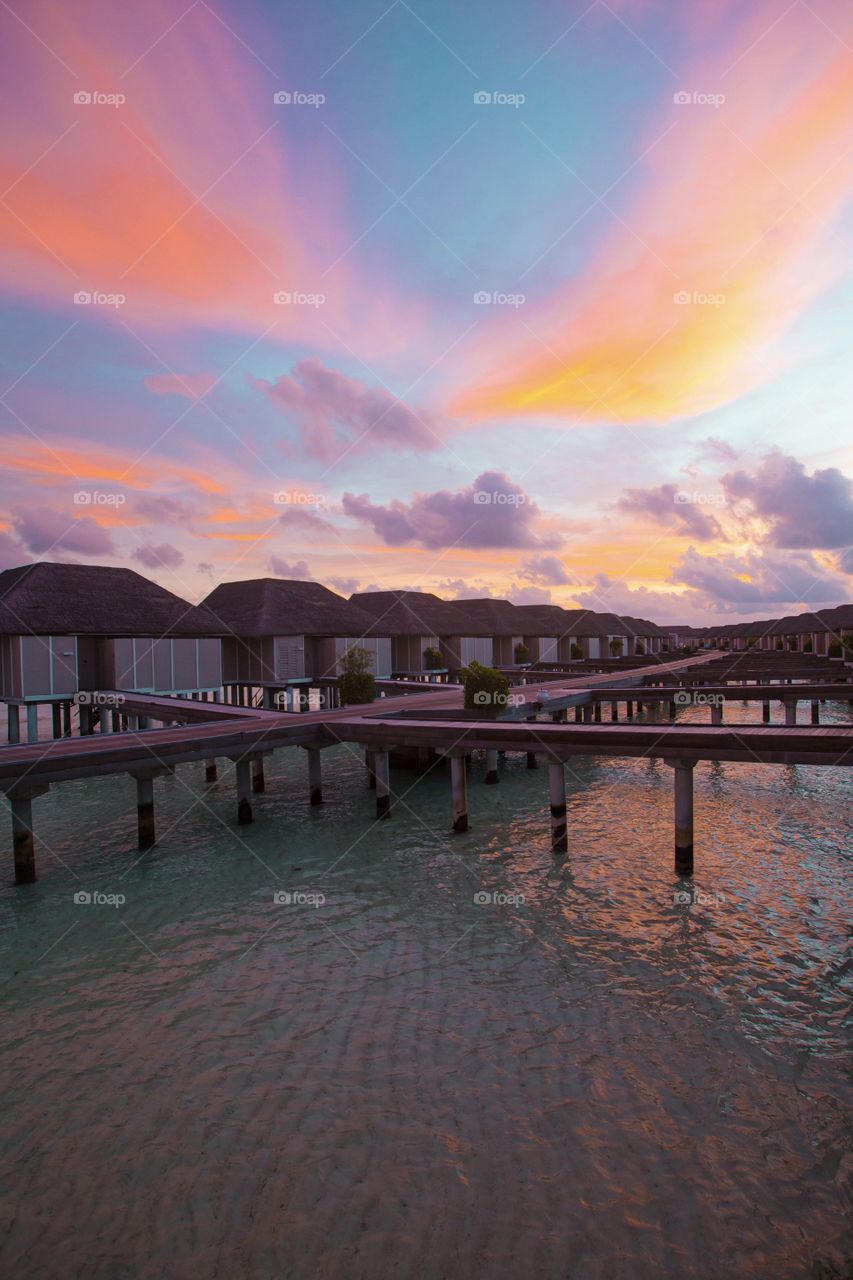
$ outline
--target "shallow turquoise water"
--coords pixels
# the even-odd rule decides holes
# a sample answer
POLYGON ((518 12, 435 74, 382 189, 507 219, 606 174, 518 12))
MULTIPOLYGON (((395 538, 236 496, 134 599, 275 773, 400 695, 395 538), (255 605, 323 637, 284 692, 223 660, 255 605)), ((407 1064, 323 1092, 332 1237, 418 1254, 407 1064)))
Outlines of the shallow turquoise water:
MULTIPOLYGON (((696 867, 690 907, 673 901, 671 771, 660 762, 577 759, 568 773, 570 856, 556 864, 549 851, 546 772, 507 756, 498 787, 483 786, 484 760, 475 754, 469 781, 471 832, 452 836, 448 776, 395 772, 393 820, 376 825, 360 756, 340 747, 323 753, 325 805, 308 808, 305 753, 293 749, 267 758, 267 793, 255 799, 255 825, 238 829, 231 776, 205 787, 200 763, 155 783, 159 846, 142 857, 135 848, 135 789, 128 777, 65 784, 34 803, 40 882, 0 890, 2 1050, 0 1273, 42 1277, 519 1277, 828 1277, 849 1275, 849 1139, 844 1088, 845 934, 853 843, 852 771, 704 763, 696 768, 696 867), (79 892, 124 896, 121 905, 74 902, 79 892)), ((754 723, 760 712, 733 703, 725 718, 754 723)), ((822 719, 851 721, 848 706, 824 706, 822 719)))

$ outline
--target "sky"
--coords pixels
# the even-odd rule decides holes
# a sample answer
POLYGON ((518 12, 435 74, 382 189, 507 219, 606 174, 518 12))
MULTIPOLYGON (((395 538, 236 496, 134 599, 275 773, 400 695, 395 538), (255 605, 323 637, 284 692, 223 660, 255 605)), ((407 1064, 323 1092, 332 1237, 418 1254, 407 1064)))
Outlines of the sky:
POLYGON ((853 6, 846 0, 469 0, 232 1, 5 0, 1 7, 0 272, 0 569, 40 559, 130 566, 195 602, 221 581, 268 576, 317 579, 339 592, 403 588, 579 606, 682 624, 768 618, 853 600, 853 362, 850 358, 853 242, 853 6))

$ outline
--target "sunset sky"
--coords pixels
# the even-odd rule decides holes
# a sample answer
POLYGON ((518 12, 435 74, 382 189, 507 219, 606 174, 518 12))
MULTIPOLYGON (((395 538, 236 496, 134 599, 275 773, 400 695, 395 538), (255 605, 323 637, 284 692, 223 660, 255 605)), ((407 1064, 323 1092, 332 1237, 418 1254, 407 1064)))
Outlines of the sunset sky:
POLYGON ((270 0, 150 0, 130 7, 100 0, 10 0, 0 8, 4 129, 0 149, 2 287, 0 568, 44 558, 131 566, 194 601, 222 580, 273 575, 317 579, 341 592, 400 587, 593 607, 678 623, 774 616, 853 600, 853 361, 850 357, 853 243, 853 4, 841 0, 586 0, 274 3, 270 0))

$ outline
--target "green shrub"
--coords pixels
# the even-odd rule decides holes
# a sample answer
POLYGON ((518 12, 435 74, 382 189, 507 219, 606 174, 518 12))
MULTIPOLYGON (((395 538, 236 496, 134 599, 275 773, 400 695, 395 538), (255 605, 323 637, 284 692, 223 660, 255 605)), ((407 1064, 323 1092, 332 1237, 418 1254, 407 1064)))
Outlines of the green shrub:
POLYGON ((485 716, 496 716, 507 708, 509 693, 509 681, 507 677, 494 669, 483 666, 473 660, 461 673, 464 689, 464 705, 466 710, 475 710, 485 716))
POLYGON ((375 678, 370 669, 373 663, 373 653, 360 646, 352 646, 342 656, 339 664, 341 673, 339 679, 339 688, 341 700, 344 705, 364 704, 372 702, 376 696, 376 685, 375 678))
POLYGON ((433 646, 429 646, 424 649, 423 654, 424 665, 426 670, 437 670, 443 667, 442 657, 439 649, 433 646))
POLYGON ((530 652, 529 646, 522 641, 515 645, 514 654, 516 664, 524 664, 529 660, 530 652))
POLYGON ((645 647, 642 641, 637 641, 635 647, 635 653, 637 656, 641 656, 645 655, 645 647))
POLYGON ((811 639, 807 639, 803 645, 803 653, 813 653, 813 643, 811 639))
POLYGON ((623 650, 623 642, 621 638, 615 638, 610 641, 609 646, 610 653, 612 657, 621 657, 623 650))
POLYGON ((782 640, 778 640, 775 645, 776 651, 780 651, 784 650, 784 646, 782 640))
POLYGON ((829 643, 828 650, 828 656, 831 658, 840 658, 842 655, 842 647, 840 641, 834 640, 829 643))
POLYGON ((583 659, 583 651, 581 646, 578 643, 572 642, 570 652, 572 659, 583 659))

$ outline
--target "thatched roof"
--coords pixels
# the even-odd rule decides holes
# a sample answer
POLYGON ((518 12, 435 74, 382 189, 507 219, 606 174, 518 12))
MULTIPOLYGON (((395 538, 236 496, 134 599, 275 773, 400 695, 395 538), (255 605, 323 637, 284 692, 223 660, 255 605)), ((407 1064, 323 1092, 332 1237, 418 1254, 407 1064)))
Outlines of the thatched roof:
POLYGON ((221 583, 202 602, 226 627, 229 632, 240 637, 255 637, 297 635, 356 637, 366 634, 389 635, 388 629, 379 628, 372 632, 372 618, 352 603, 319 583, 311 581, 265 578, 251 580, 221 583))
POLYGON ((73 635, 93 635, 113 637, 214 636, 223 634, 223 627, 202 607, 194 606, 145 577, 128 568, 61 563, 38 562, 3 571, 0 575, 0 634, 73 635))
POLYGON ((350 597, 350 603, 367 614, 376 633, 389 634, 393 636, 417 635, 430 636, 459 634, 459 615, 452 612, 452 605, 432 593, 409 591, 376 591, 355 594, 350 597))

